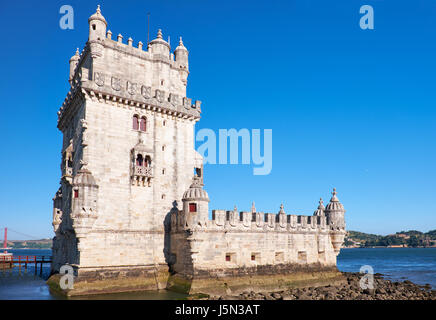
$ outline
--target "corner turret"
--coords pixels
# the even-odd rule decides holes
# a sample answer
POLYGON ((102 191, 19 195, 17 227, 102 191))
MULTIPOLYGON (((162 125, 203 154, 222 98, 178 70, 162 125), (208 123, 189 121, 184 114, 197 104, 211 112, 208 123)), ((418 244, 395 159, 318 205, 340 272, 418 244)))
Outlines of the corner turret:
POLYGON ((319 205, 317 209, 314 213, 313 215, 316 216, 325 216, 325 208, 323 204, 323 200, 324 199, 320 198, 319 205))
POLYGON ((185 221, 184 226, 189 229, 190 229, 198 225, 203 226, 207 225, 209 208, 208 209, 209 198, 207 192, 203 189, 203 185, 199 177, 195 175, 192 183, 188 190, 184 194, 182 199, 183 205, 183 213, 185 221))
POLYGON ((98 186, 95 179, 89 170, 81 168, 73 178, 72 189, 72 208, 71 217, 73 221, 73 225, 77 238, 82 238, 89 232, 98 216, 97 210, 98 190, 98 186))
POLYGON ((101 13, 100 6, 99 4, 97 7, 96 13, 89 17, 88 21, 89 25, 89 37, 88 41, 100 40, 104 40, 106 36, 106 33, 107 23, 105 19, 101 13))
POLYGON ((170 54, 170 46, 164 39, 163 41, 162 32, 160 28, 158 31, 157 38, 151 41, 148 46, 149 47, 149 51, 153 54, 159 54, 169 58, 170 54))
POLYGON ((80 59, 79 48, 77 48, 75 55, 72 56, 69 61, 70 67, 69 77, 69 81, 70 85, 72 85, 72 81, 74 77, 76 68, 79 60, 80 59))
POLYGON ((188 51, 184 45, 182 39, 182 37, 180 37, 179 44, 176 48, 174 52, 175 56, 175 60, 182 66, 186 69, 188 69, 188 56, 189 52, 188 51))
POLYGON ((344 206, 340 203, 338 198, 337 197, 337 193, 335 188, 334 188, 332 193, 332 197, 325 209, 325 214, 327 218, 328 224, 330 225, 330 229, 335 230, 344 230, 345 228, 345 211, 344 206))

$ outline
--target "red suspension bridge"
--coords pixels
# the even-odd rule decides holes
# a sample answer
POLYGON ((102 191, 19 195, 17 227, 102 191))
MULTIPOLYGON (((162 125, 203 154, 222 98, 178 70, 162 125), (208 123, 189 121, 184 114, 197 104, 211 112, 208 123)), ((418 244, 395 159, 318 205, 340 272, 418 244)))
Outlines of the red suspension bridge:
MULTIPOLYGON (((51 263, 51 256, 29 255, 14 255, 6 250, 12 249, 7 246, 8 242, 7 240, 8 232, 8 228, 5 227, 4 230, 3 253, 0 253, 0 269, 10 269, 18 266, 20 272, 22 267, 23 267, 26 272, 28 267, 32 267, 33 265, 35 275, 37 274, 39 265, 39 271, 42 275, 43 265, 46 264, 51 263)), ((13 231, 19 234, 23 235, 27 237, 36 238, 19 232, 13 231)))

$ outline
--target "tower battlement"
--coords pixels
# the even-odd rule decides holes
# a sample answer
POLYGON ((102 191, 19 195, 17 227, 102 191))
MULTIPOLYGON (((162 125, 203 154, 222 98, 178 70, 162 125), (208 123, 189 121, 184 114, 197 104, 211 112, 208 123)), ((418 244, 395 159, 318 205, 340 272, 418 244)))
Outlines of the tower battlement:
POLYGON ((193 292, 207 292, 213 288, 221 290, 238 277, 238 289, 252 285, 253 277, 266 276, 258 283, 277 286, 300 273, 316 278, 337 277, 336 260, 345 236, 345 209, 338 199, 336 189, 326 208, 321 201, 313 216, 286 214, 282 205, 278 213, 259 213, 253 205, 251 211, 225 210, 212 210, 212 219, 209 219, 209 196, 203 187, 203 157, 194 150, 194 127, 201 114, 201 103, 185 96, 189 70, 188 52, 181 39, 173 53, 168 42, 163 39, 162 30, 145 48, 141 41, 135 47, 131 38, 124 42, 121 33, 114 39, 99 6, 96 12, 88 19, 89 37, 82 51, 77 50, 70 60, 69 82, 71 87, 58 113, 58 127, 63 135, 60 186, 53 199, 53 252, 52 273, 58 273, 62 265, 72 265, 77 278, 74 284, 75 289, 67 294, 84 294, 125 290, 154 290, 174 287, 174 282, 183 283, 183 290, 193 292), (197 287, 197 280, 206 287, 197 287))
POLYGON ((238 212, 234 210, 230 211, 222 210, 212 210, 212 218, 203 223, 200 221, 189 221, 183 211, 179 211, 179 214, 173 213, 172 218, 172 231, 176 232, 188 230, 219 230, 230 231, 234 230, 250 232, 318 232, 331 230, 326 216, 289 215, 280 213, 249 212, 245 211, 238 212))

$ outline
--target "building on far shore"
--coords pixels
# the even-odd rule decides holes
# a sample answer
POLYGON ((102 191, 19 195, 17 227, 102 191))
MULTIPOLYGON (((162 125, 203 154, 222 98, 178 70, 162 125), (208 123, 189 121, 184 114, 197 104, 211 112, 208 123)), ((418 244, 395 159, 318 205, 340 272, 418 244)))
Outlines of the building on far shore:
POLYGON ((89 19, 89 38, 83 50, 77 50, 70 60, 69 80, 71 87, 58 114, 58 127, 63 135, 60 186, 54 197, 53 222, 54 229, 52 275, 48 283, 57 290, 62 265, 72 265, 76 277, 73 290, 65 292, 70 295, 136 290, 154 290, 166 288, 186 292, 218 293, 231 291, 236 292, 248 289, 277 288, 330 282, 342 279, 336 267, 336 259, 345 237, 345 211, 334 189, 330 201, 325 208, 322 199, 313 216, 288 215, 282 204, 277 213, 259 212, 253 205, 251 211, 225 210, 212 210, 212 219, 209 219, 209 197, 204 188, 203 158, 194 150, 194 135, 195 123, 200 120, 202 104, 186 96, 187 79, 189 74, 188 51, 181 38, 174 52, 159 29, 156 39, 145 45, 141 42, 134 46, 131 37, 125 43, 121 34, 114 36, 108 27, 99 7, 89 19))

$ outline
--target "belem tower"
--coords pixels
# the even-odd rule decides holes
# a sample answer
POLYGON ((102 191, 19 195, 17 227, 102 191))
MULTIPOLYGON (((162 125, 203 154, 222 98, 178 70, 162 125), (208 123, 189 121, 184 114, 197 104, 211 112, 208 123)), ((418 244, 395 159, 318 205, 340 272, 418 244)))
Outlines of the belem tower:
POLYGON ((324 207, 322 199, 313 216, 287 215, 282 205, 277 213, 258 212, 254 206, 247 212, 213 210, 209 219, 209 197, 203 186, 203 158, 194 148, 194 131, 201 114, 201 102, 186 97, 187 78, 189 74, 188 51, 181 38, 173 53, 161 30, 145 49, 141 41, 135 47, 131 38, 125 43, 121 34, 113 36, 99 7, 89 19, 89 38, 81 53, 78 49, 70 60, 69 82, 71 87, 58 113, 58 127, 63 136, 60 186, 54 197, 53 224, 54 228, 52 274, 48 282, 53 289, 58 289, 60 267, 67 264, 73 268, 75 277, 74 288, 66 291, 69 295, 138 290, 171 289, 191 293, 235 292, 249 288, 255 290, 277 288, 285 286, 301 286, 338 279, 342 276, 336 267, 336 260, 345 236, 344 206, 339 202, 335 189, 329 203, 324 207))

